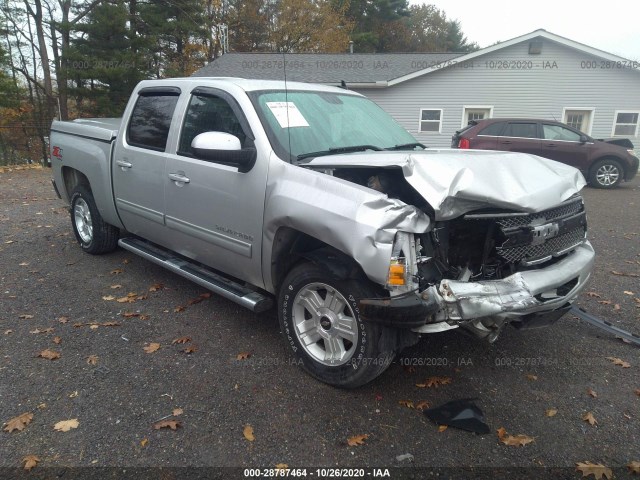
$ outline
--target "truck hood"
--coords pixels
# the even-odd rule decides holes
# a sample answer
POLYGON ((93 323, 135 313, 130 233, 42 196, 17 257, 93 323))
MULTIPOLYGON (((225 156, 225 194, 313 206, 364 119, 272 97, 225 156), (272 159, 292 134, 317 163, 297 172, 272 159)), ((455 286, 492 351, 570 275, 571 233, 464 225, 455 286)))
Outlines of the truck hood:
POLYGON ((485 208, 497 208, 529 213, 545 210, 555 206, 579 192, 587 184, 581 173, 575 168, 531 154, 480 150, 429 149, 424 151, 398 152, 366 152, 318 157, 304 165, 315 169, 328 168, 400 168, 406 180, 433 208, 437 220, 452 219, 468 212, 485 208))

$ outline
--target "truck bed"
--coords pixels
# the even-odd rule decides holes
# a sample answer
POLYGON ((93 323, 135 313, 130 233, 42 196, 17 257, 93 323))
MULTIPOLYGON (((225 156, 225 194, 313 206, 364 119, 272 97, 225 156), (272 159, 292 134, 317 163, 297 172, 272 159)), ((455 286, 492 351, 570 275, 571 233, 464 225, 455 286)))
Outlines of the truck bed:
POLYGON ((52 131, 92 138, 102 141, 110 142, 116 137, 121 124, 122 118, 87 118, 83 119, 78 119, 71 121, 54 121, 52 125, 52 131))

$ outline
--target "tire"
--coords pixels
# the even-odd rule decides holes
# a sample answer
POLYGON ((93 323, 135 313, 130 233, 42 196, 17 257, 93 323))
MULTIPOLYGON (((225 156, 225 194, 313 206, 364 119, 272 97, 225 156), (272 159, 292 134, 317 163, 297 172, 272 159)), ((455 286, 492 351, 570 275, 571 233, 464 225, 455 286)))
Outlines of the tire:
POLYGON ((75 236, 82 249, 86 252, 92 254, 101 254, 110 252, 116 249, 119 235, 119 229, 103 221, 91 192, 87 187, 79 185, 72 191, 70 215, 75 236))
POLYGON ((390 365, 395 355, 393 348, 380 352, 381 339, 385 332, 385 327, 362 321, 359 315, 358 302, 361 298, 376 296, 372 289, 361 282, 339 279, 326 270, 310 263, 304 263, 293 268, 285 279, 278 295, 278 308, 281 329, 286 341, 304 370, 316 379, 333 386, 344 388, 354 388, 365 384, 377 377, 390 365))
POLYGON ((596 188, 607 189, 616 187, 622 180, 624 176, 624 171, 620 163, 617 160, 606 158, 596 162, 591 168, 589 178, 590 185, 596 188))

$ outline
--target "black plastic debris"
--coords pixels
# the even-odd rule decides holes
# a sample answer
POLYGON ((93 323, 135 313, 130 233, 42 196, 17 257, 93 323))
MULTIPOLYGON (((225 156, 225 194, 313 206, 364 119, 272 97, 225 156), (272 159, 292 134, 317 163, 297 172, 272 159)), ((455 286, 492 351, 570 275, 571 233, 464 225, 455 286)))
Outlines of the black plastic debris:
POLYGON ((472 402, 478 398, 470 398, 451 401, 440 406, 425 410, 424 413, 430 420, 439 425, 445 425, 480 434, 486 434, 490 432, 490 428, 485 422, 484 414, 477 405, 472 402))

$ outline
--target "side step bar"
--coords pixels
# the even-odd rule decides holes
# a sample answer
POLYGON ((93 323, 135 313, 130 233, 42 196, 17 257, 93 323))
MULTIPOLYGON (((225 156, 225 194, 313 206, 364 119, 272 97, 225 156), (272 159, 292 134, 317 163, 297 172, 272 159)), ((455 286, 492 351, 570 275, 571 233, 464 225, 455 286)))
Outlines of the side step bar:
POLYGON ((237 283, 205 267, 176 256, 171 252, 137 238, 125 237, 118 241, 119 246, 194 282, 195 283, 243 306, 257 313, 263 312, 272 308, 273 302, 271 298, 237 283))

